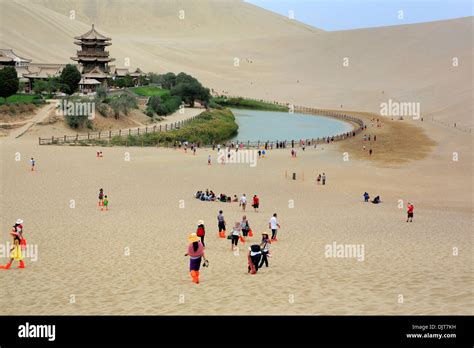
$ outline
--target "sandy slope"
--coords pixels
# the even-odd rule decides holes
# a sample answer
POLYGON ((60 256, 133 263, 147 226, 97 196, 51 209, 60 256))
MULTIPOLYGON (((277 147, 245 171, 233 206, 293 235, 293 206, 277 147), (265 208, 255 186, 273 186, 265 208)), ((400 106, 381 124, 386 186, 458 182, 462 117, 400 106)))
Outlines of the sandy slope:
POLYGON ((381 102, 389 100, 421 102, 422 112, 428 116, 456 122, 461 126, 472 127, 472 69, 473 17, 411 25, 333 32, 321 31, 240 1, 172 1, 144 0, 122 1, 70 0, 66 1, 48 0, 2 0, 2 13, 0 46, 13 48, 17 52, 40 62, 69 62, 76 49, 72 38, 87 31, 93 22, 99 30, 113 39, 110 51, 120 67, 128 57, 132 69, 138 66, 147 71, 163 72, 184 70, 195 75, 217 90, 263 98, 274 98, 300 104, 304 101, 316 107, 350 109, 379 112, 381 102), (344 57, 349 58, 349 67, 342 67, 344 57), (185 10, 185 19, 179 19, 179 10, 185 10), (458 67, 451 66, 454 57, 460 62, 458 67), (233 66, 235 57, 240 59, 240 67, 233 66), (70 11, 75 11, 75 20, 69 17, 70 11))
POLYGON ((183 70, 193 73, 212 87, 235 93, 311 106, 377 112, 381 101, 389 99, 421 102, 425 121, 386 121, 383 129, 367 131, 379 137, 371 160, 361 149, 363 142, 360 138, 298 153, 298 159, 290 160, 289 151, 273 151, 253 169, 247 165, 206 165, 208 151, 201 149, 196 157, 167 149, 117 148, 104 149, 104 158, 96 159, 94 147, 37 147, 35 137, 26 137, 20 141, 1 140, 0 241, 8 241, 8 230, 17 217, 23 217, 29 242, 39 246, 39 262, 28 262, 25 271, 0 272, 0 280, 6 296, 0 296, 1 314, 468 314, 473 314, 472 287, 472 134, 430 120, 431 116, 465 127, 472 126, 472 66, 464 63, 472 61, 472 18, 407 26, 329 33, 311 29, 239 2, 179 2, 134 6, 122 10, 116 1, 96 11, 91 2, 65 2, 38 0, 39 7, 2 1, 10 16, 3 15, 0 43, 36 60, 66 61, 74 50, 70 37, 86 31, 90 21, 115 40, 111 50, 117 58, 132 57, 132 63, 154 71, 183 70), (233 256, 227 240, 218 239, 215 221, 218 209, 223 208, 229 224, 242 216, 235 204, 203 203, 191 198, 196 190, 208 188, 231 194, 260 194, 262 205, 260 213, 247 213, 255 232, 265 231, 270 214, 277 211, 283 228, 269 268, 254 277, 246 274, 244 255, 233 256), (186 238, 198 219, 205 219, 208 230, 207 253, 212 266, 202 272, 202 284, 195 286, 187 273, 186 238), (365 260, 324 258, 324 246, 333 242, 365 245, 365 260), (97 190, 102 186, 109 195, 112 210, 100 213, 96 205, 97 190), (406 224, 404 211, 397 208, 398 200, 415 202, 415 223, 406 224), (175 14, 182 3, 187 9, 186 31, 178 32, 175 14), (383 205, 364 204, 360 197, 364 191, 382 196, 383 205), (314 185, 314 175, 323 172, 328 175, 328 186, 314 185), (74 3, 80 20, 71 21, 63 14, 74 3), (38 171, 31 174, 26 160, 33 155, 38 161, 38 171), (304 174, 305 182, 285 179, 284 172, 304 174), (232 58, 244 57, 239 68, 232 67, 232 58), (454 69, 450 64, 453 56, 459 56, 460 66, 454 69), (342 57, 350 57, 350 68, 342 68, 342 57), (69 304, 70 295, 76 295, 76 304, 69 304), (343 152, 348 152, 350 161, 343 161, 343 152), (77 203, 74 209, 69 208, 71 198, 77 203), (398 303, 398 295, 404 295, 404 304, 398 303), (459 248, 459 256, 453 256, 453 248, 459 248), (459 154, 459 161, 453 161, 453 153, 459 154), (23 160, 14 161, 17 151, 23 160), (385 162, 385 156, 399 161, 385 162), (123 161, 128 151, 131 161, 123 161), (123 256, 128 246, 132 254, 123 256), (22 30, 16 29, 21 17, 22 30))

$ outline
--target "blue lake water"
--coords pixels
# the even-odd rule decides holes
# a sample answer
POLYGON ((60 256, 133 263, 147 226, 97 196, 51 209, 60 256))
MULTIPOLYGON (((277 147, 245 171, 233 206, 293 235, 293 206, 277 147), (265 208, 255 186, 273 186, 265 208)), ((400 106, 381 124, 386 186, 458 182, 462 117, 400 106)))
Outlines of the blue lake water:
POLYGON ((350 131, 352 130, 352 126, 345 122, 332 118, 296 113, 291 114, 287 112, 261 111, 241 109, 232 109, 239 127, 238 134, 232 140, 247 141, 256 141, 297 140, 302 139, 321 138, 327 136, 331 136, 350 131))

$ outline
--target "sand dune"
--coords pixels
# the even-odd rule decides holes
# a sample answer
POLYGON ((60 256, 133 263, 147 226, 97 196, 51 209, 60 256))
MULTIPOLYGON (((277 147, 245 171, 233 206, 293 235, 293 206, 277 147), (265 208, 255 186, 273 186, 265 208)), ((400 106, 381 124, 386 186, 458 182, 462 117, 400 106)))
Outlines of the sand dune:
POLYGON ((424 114, 472 128, 473 86, 472 17, 428 23, 334 32, 325 32, 240 1, 160 1, 154 0, 115 1, 77 0, 64 1, 46 0, 22 1, 2 1, 3 14, 1 28, 0 46, 13 48, 17 52, 40 62, 69 62, 76 49, 72 37, 86 31, 93 22, 99 30, 114 39, 110 51, 121 66, 128 57, 132 69, 138 66, 147 71, 163 72, 184 70, 195 75, 215 90, 261 98, 272 98, 294 103, 326 108, 341 108, 363 111, 380 112, 380 104, 390 98, 397 101, 420 102, 424 114), (349 58, 349 67, 342 66, 344 57, 349 58), (452 61, 456 56, 460 66, 452 67, 452 61), (240 59, 240 67, 233 66, 235 57, 240 59), (185 19, 179 19, 179 12, 185 10, 185 19), (69 18, 69 11, 75 11, 75 20, 69 18))
POLYGON ((209 150, 199 149, 197 156, 169 149, 145 148, 106 148, 102 160, 95 157, 95 147, 37 146, 37 136, 52 133, 48 126, 36 127, 19 140, 0 139, 1 201, 0 241, 9 241, 8 231, 17 217, 24 219, 28 242, 39 246, 39 262, 27 262, 27 269, 0 272, 0 281, 6 296, 0 296, 1 314, 427 314, 473 314, 472 279, 472 134, 445 125, 440 121, 472 128, 472 17, 432 23, 325 33, 239 1, 2 1, 1 45, 40 62, 68 62, 75 49, 71 38, 88 30, 91 23, 114 40, 110 50, 118 63, 129 56, 133 65, 152 72, 183 71, 194 74, 212 88, 238 94, 323 108, 379 112, 380 103, 388 100, 420 102, 425 121, 386 121, 384 128, 366 130, 378 136, 374 157, 368 158, 361 138, 298 152, 298 159, 291 159, 288 150, 274 150, 254 168, 244 165, 206 165, 209 150), (208 188, 229 194, 259 193, 262 211, 246 213, 257 234, 266 230, 270 215, 277 211, 282 225, 280 240, 273 248, 272 265, 255 276, 246 275, 246 260, 242 254, 232 255, 228 241, 217 238, 216 213, 222 207, 229 224, 243 216, 236 204, 202 203, 191 196, 198 190, 208 188), (200 218, 205 220, 207 228, 207 254, 212 266, 202 272, 202 283, 194 286, 187 272, 186 238, 200 218), (333 242, 365 245, 365 262, 352 259, 332 259, 324 257, 324 246, 333 242), (95 196, 100 186, 110 195, 111 211, 99 212, 95 196), (405 223, 405 212, 397 207, 399 200, 415 202, 415 222, 405 223), (363 191, 382 196, 383 204, 362 203, 363 191), (315 185, 314 177, 323 171, 328 175, 328 186, 315 185), (30 173, 27 160, 32 155, 38 160, 37 172, 30 173), (285 179, 285 171, 298 174, 299 181, 285 179), (185 21, 177 18, 180 8, 186 8, 185 21), (242 57, 240 67, 233 67, 234 57, 242 57), (76 10, 76 20, 68 19, 70 9, 76 10), (459 57, 459 67, 452 67, 452 57, 459 57), (343 57, 349 57, 349 67, 342 67, 343 57), (350 161, 343 161, 343 152, 350 154, 350 161), (21 153, 22 161, 14 161, 16 153, 21 153), (125 152, 131 156, 131 162, 124 161, 125 152), (459 161, 453 161, 453 153, 459 154, 459 161), (130 256, 125 256, 124 248, 130 248, 130 256), (71 198, 77 206, 70 209, 71 198), (77 302, 70 304, 71 294, 77 302), (401 294, 405 303, 397 302, 401 294))

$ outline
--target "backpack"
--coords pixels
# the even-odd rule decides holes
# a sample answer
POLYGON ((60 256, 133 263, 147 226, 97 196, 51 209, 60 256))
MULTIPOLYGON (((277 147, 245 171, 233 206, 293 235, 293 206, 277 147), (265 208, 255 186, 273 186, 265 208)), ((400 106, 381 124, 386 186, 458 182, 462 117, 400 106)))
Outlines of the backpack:
POLYGON ((255 244, 250 247, 252 252, 257 252, 261 251, 260 245, 256 244, 255 244))
POLYGON ((196 232, 197 236, 201 237, 204 236, 205 230, 204 232, 204 228, 200 226, 199 228, 198 226, 197 233, 196 232))

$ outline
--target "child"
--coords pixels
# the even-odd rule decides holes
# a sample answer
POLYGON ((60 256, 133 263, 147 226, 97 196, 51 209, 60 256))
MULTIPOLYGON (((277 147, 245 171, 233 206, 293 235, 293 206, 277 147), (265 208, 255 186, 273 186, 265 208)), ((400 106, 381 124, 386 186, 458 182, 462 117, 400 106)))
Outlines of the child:
POLYGON ((366 191, 363 195, 364 199, 365 202, 369 202, 370 197, 368 193, 366 191))
POLYGON ((20 239, 18 236, 14 236, 14 245, 10 251, 11 251, 10 258, 11 256, 10 262, 6 264, 8 265, 2 266, 0 266, 0 269, 10 269, 11 265, 14 261, 19 261, 19 267, 17 267, 21 269, 25 268, 25 267, 22 255, 22 251, 20 245, 20 239))
MULTIPOLYGON (((106 194, 103 201, 103 204, 105 208, 106 211, 108 211, 108 204, 109 202, 106 194)), ((103 210, 102 208, 101 210, 103 210)))
POLYGON ((205 234, 205 230, 204 221, 199 219, 196 233, 196 235, 201 238, 200 239, 203 246, 204 248, 205 246, 204 240, 205 234))
POLYGON ((99 193, 99 197, 98 195, 99 201, 99 207, 104 205, 103 204, 104 193, 102 188, 100 188, 99 193))

